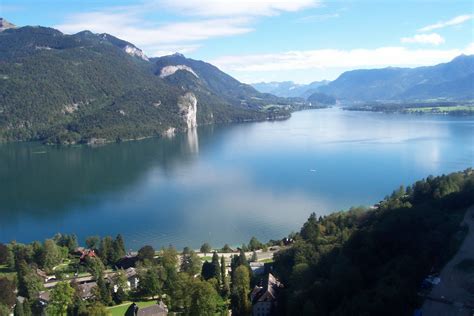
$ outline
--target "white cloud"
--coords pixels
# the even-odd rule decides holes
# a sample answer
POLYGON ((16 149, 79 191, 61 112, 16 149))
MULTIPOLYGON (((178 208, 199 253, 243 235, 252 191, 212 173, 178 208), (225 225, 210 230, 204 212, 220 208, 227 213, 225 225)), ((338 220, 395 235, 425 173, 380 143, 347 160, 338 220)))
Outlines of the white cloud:
POLYGON ((439 45, 445 42, 445 40, 443 37, 436 33, 431 33, 429 34, 419 34, 415 35, 412 37, 405 37, 401 38, 401 42, 404 43, 415 43, 426 44, 439 45))
POLYGON ((89 30, 96 33, 108 33, 132 43, 145 51, 149 56, 157 56, 174 52, 189 53, 201 46, 200 41, 214 38, 232 36, 248 33, 253 31, 252 25, 257 16, 265 16, 278 14, 282 12, 293 12, 318 5, 319 0, 241 0, 237 1, 223 0, 145 0, 142 5, 116 6, 101 10, 75 14, 66 17, 63 23, 53 26, 66 33, 74 33, 84 30, 89 30), (145 17, 149 12, 155 12, 161 10, 170 10, 176 13, 188 16, 186 19, 175 22, 156 24, 148 23, 145 17))
POLYGON ((470 20, 474 17, 471 13, 471 15, 463 15, 457 16, 447 21, 441 21, 431 25, 426 26, 418 30, 420 32, 429 32, 434 30, 437 29, 445 28, 445 27, 458 25, 470 20))
MULTIPOLYGON (((399 66, 410 67, 435 64, 448 61, 461 54, 474 54, 474 43, 463 49, 409 49, 405 47, 382 47, 374 49, 357 49, 347 50, 329 49, 293 51, 265 54, 224 56, 210 61, 225 71, 227 71, 239 78, 248 78, 252 73, 300 71, 310 72, 312 70, 317 70, 328 72, 337 69, 339 73, 343 71, 360 68, 376 68, 392 66, 399 66)), ((294 78, 288 78, 289 81, 294 78)))
POLYGON ((78 14, 68 17, 66 21, 62 24, 54 26, 65 33, 75 33, 84 30, 89 30, 96 33, 108 33, 132 43, 143 49, 149 54, 155 56, 156 53, 170 52, 170 49, 175 49, 183 54, 199 48, 199 44, 194 43, 197 41, 224 36, 229 36, 251 32, 253 29, 247 26, 249 22, 247 18, 218 18, 171 23, 160 25, 147 24, 141 18, 141 13, 133 10, 126 12, 121 10, 119 11, 101 11, 78 14))
POLYGON ((320 0, 266 0, 161 0, 161 4, 166 8, 185 15, 212 16, 268 16, 277 14, 283 12, 294 12, 305 9, 318 6, 320 0))

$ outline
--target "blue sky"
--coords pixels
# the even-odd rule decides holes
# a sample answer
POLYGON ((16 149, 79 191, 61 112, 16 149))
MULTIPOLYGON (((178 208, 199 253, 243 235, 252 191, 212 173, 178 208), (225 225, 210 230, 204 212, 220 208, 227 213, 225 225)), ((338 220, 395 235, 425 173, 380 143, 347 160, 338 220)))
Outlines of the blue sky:
POLYGON ((0 0, 0 15, 18 26, 39 25, 55 27, 66 33, 73 33, 86 29, 99 33, 106 32, 133 43, 142 49, 149 56, 159 56, 178 51, 189 57, 209 61, 244 82, 275 81, 291 80, 303 83, 325 79, 334 79, 342 72, 351 69, 431 65, 449 60, 462 53, 474 54, 474 2, 470 0, 425 1, 381 0, 376 1, 282 0, 143 0, 139 1, 123 0, 108 1, 68 0, 0 0))

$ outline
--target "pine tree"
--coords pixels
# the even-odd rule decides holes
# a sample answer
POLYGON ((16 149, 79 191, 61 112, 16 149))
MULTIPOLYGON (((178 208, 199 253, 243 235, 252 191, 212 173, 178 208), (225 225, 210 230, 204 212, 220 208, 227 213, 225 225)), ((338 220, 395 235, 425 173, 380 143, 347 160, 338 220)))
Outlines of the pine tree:
POLYGON ((217 254, 217 252, 214 252, 212 257, 212 261, 211 263, 213 267, 213 276, 220 284, 221 280, 221 273, 220 269, 219 258, 217 254))

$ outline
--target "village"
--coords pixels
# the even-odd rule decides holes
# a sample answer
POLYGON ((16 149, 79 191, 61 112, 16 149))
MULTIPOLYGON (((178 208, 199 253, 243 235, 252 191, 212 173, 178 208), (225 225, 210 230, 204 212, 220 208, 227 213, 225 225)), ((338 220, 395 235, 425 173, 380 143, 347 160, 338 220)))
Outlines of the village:
POLYGON ((221 249, 214 249, 207 243, 203 244, 200 249, 192 250, 186 246, 180 254, 171 247, 156 251, 150 246, 144 246, 138 251, 130 251, 124 254, 124 242, 120 235, 114 240, 110 238, 88 240, 86 247, 72 247, 75 238, 68 235, 57 235, 54 239, 55 247, 48 239, 44 244, 43 254, 49 249, 57 247, 62 256, 53 267, 46 265, 42 262, 29 263, 22 257, 30 245, 12 244, 2 246, 7 247, 11 268, 4 265, 0 277, 7 276, 18 280, 19 287, 15 291, 15 301, 10 315, 31 315, 24 309, 31 309, 32 315, 125 315, 165 315, 177 313, 188 315, 189 310, 195 307, 182 302, 190 299, 177 294, 181 276, 186 274, 187 287, 195 281, 210 284, 215 295, 210 299, 217 302, 213 312, 220 315, 238 314, 234 305, 243 303, 246 313, 261 316, 277 314, 279 294, 284 285, 273 275, 273 259, 275 254, 291 245, 293 241, 287 238, 267 244, 263 244, 253 237, 249 244, 234 248, 226 245, 221 249), (80 300, 85 310, 98 309, 95 313, 81 314, 78 308, 74 311, 73 300, 80 300), (245 266, 243 280, 236 276, 239 266, 245 266), (24 273, 24 267, 17 268, 21 259, 32 271, 24 273), (243 282, 240 294, 236 284, 243 282), (70 291, 69 297, 63 293, 70 291), (33 274, 28 276, 22 274, 33 274))

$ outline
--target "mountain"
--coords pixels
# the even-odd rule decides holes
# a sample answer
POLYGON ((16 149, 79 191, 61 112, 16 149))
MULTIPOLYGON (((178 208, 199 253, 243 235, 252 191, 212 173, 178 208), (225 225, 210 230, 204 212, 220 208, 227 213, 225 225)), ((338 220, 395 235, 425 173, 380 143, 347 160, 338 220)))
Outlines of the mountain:
POLYGON ((323 81, 316 81, 309 84, 297 84, 291 81, 277 82, 263 82, 251 84, 254 88, 263 93, 269 93, 277 96, 284 97, 302 98, 305 99, 313 93, 317 91, 318 88, 325 85, 330 82, 325 80, 323 81))
POLYGON ((255 88, 250 85, 242 83, 210 64, 202 61, 186 58, 181 54, 174 54, 172 55, 149 59, 154 65, 154 73, 171 84, 183 86, 198 93, 202 93, 214 96, 233 106, 255 110, 269 104, 273 104, 284 105, 288 104, 288 99, 277 97, 271 94, 258 92, 255 88))
POLYGON ((461 55, 449 62, 432 66, 412 68, 391 68, 349 71, 342 74, 335 80, 324 86, 320 87, 318 91, 335 97, 340 100, 353 101, 422 101, 435 99, 454 100, 465 100, 474 98, 474 55, 461 55))
POLYGON ((18 28, 7 28, 0 33, 0 140, 7 141, 30 140, 40 140, 50 143, 74 143, 83 142, 92 143, 135 139, 150 136, 170 135, 177 131, 183 131, 198 125, 237 121, 262 120, 289 116, 284 100, 271 95, 261 94, 251 87, 241 83, 209 64, 188 59, 181 55, 150 59, 136 46, 108 34, 96 34, 86 31, 69 36, 51 28, 27 26, 18 28), (188 65, 193 71, 173 70, 173 66, 188 65))
POLYGON ((15 28, 16 26, 8 21, 2 18, 0 18, 0 32, 6 30, 6 29, 15 28))

